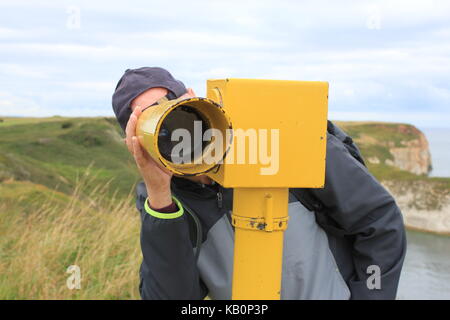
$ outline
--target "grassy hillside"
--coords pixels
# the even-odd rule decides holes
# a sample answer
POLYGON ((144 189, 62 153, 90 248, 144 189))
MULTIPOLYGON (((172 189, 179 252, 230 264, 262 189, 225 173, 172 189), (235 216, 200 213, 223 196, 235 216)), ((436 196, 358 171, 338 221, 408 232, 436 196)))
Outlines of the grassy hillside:
POLYGON ((67 194, 73 191, 73 187, 80 175, 88 169, 96 178, 98 183, 103 184, 109 182, 112 191, 126 194, 137 180, 138 176, 132 157, 128 153, 122 140, 120 129, 112 118, 70 118, 52 117, 54 118, 36 119, 4 118, 0 125, 0 181, 14 180, 19 181, 27 181, 45 186, 53 190, 57 190, 67 194))
POLYGON ((4 118, 0 122, 0 299, 138 299, 138 268, 141 258, 139 244, 139 217, 134 207, 132 189, 138 177, 134 162, 122 141, 121 131, 113 119, 99 118, 69 118, 53 117, 44 119, 22 118, 4 118), (69 290, 65 283, 69 276, 66 272, 69 265, 78 265, 81 270, 81 290, 69 290))

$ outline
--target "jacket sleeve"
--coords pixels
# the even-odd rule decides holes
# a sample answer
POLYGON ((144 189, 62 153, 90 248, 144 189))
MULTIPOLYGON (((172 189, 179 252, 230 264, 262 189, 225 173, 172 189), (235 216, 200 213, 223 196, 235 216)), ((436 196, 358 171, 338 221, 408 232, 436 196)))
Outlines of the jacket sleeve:
POLYGON ((188 216, 181 211, 177 213, 156 213, 145 205, 147 194, 144 183, 140 183, 137 187, 137 198, 136 205, 141 215, 141 235, 140 239, 143 258, 140 270, 140 283, 139 288, 142 299, 149 300, 164 300, 168 299, 187 300, 203 299, 207 294, 207 290, 200 278, 194 255, 193 247, 189 231, 188 216), (167 215, 172 218, 166 218, 162 215, 167 215))
POLYGON ((328 134, 325 187, 321 189, 311 189, 313 194, 324 206, 324 212, 344 233, 352 242, 352 254, 355 273, 348 283, 351 294, 351 299, 395 299, 401 271, 406 251, 406 238, 402 215, 394 199, 386 189, 368 172, 367 168, 360 164, 348 151, 342 143, 335 136, 328 134), (377 266, 381 272, 380 288, 369 289, 368 282, 373 284, 373 268, 368 266, 377 266))

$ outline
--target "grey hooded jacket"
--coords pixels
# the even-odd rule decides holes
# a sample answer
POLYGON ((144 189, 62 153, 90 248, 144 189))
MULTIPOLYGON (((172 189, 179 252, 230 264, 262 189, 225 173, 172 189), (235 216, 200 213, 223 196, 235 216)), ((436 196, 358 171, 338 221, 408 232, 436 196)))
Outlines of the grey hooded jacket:
MULTIPOLYGON (((348 136, 336 127, 336 134, 327 134, 326 180, 324 189, 308 189, 323 207, 311 212, 294 196, 296 189, 292 189, 289 198, 289 222, 284 239, 281 299, 395 299, 400 275, 406 250, 406 237, 401 213, 394 199, 355 157, 350 154, 342 141, 348 136), (367 284, 373 284, 374 268, 380 271, 379 287, 367 284)), ((148 213, 144 206, 147 195, 144 183, 138 184, 136 205, 141 214, 141 246, 143 257, 140 272, 140 291, 142 299, 203 299, 207 294, 213 299, 230 299, 233 262, 234 229, 230 222, 233 191, 219 185, 207 186, 174 176, 172 180, 172 191, 175 197, 195 212, 197 219, 186 212, 172 220, 156 217, 148 213), (200 241, 201 248, 197 261, 195 254, 200 241)))

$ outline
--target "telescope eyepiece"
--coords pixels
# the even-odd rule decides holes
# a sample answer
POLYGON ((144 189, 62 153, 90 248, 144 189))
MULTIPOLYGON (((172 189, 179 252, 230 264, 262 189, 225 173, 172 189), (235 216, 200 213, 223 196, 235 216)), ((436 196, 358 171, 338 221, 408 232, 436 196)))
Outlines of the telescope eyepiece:
POLYGON ((163 121, 158 136, 158 146, 161 156, 168 161, 175 163, 193 162, 196 158, 200 156, 210 141, 203 141, 204 134, 210 127, 209 123, 203 115, 192 107, 188 105, 183 105, 176 108, 171 112, 167 116, 163 121), (182 148, 180 152, 177 153, 173 152, 174 147, 180 142, 173 134, 175 130, 183 130, 184 137, 186 137, 191 140, 183 143, 189 143, 189 148, 182 148))

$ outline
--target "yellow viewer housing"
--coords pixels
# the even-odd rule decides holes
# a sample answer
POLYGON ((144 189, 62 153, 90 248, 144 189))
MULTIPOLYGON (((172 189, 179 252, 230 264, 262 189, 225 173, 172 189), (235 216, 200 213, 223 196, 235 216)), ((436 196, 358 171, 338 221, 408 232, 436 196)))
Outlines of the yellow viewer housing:
POLYGON ((272 188, 283 187, 301 187, 316 188, 324 186, 328 92, 328 83, 312 81, 259 80, 245 79, 232 79, 207 80, 207 97, 221 105, 231 119, 234 134, 232 147, 225 160, 217 172, 207 173, 210 177, 225 187, 268 187, 272 188), (273 162, 278 160, 278 164, 273 165, 277 171, 267 172, 268 165, 263 163, 260 154, 263 147, 269 151, 278 149, 278 155, 271 155, 273 162), (245 134, 245 164, 238 163, 239 153, 245 134), (272 136, 273 129, 279 131, 279 148, 273 145, 272 136), (257 146, 257 162, 251 162, 250 148, 257 146), (258 134, 261 130, 267 130, 265 135, 258 134), (267 137, 267 142, 260 141, 267 137), (252 135, 256 131, 258 135, 252 135))
POLYGON ((208 80, 207 85, 207 96, 222 106, 231 119, 234 135, 230 150, 223 165, 207 174, 223 186, 234 188, 232 223, 235 228, 235 238, 232 285, 232 299, 280 299, 281 295, 283 236, 288 224, 288 199, 289 187, 319 188, 324 186, 325 172, 328 82, 259 80, 241 79, 225 79, 223 80, 208 80), (269 149, 271 161, 279 161, 268 171, 264 155, 269 149), (246 158, 240 163, 236 157, 242 156, 243 150, 246 158))

